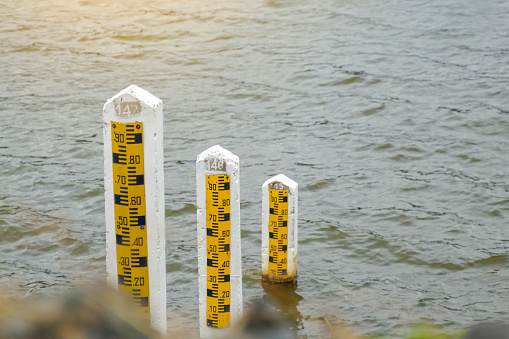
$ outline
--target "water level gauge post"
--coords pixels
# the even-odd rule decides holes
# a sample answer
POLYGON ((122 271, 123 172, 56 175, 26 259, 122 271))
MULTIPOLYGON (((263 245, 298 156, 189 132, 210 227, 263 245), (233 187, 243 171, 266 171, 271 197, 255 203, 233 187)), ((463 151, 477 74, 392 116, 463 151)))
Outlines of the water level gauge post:
POLYGON ((106 246, 107 251, 106 264, 108 284, 128 296, 142 311, 146 318, 154 328, 165 335, 167 330, 166 305, 165 223, 165 209, 164 198, 162 101, 143 89, 133 85, 118 93, 106 102, 103 109, 103 120, 105 187, 106 246))
POLYGON ((220 338, 224 337, 230 326, 236 323, 242 316, 242 288, 240 214, 239 183, 239 158, 217 144, 203 152, 197 157, 196 168, 197 198, 197 232, 199 287, 199 325, 201 338, 220 338))
POLYGON ((267 180, 262 187, 262 281, 272 283, 292 283, 296 281, 297 277, 298 218, 298 185, 295 181, 282 174, 280 174, 267 180))

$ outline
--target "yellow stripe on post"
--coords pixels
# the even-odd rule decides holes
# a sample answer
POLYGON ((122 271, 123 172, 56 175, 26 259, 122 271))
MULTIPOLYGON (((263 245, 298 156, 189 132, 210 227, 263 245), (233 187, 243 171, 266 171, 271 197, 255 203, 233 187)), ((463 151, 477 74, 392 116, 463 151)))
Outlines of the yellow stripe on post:
POLYGON ((230 324, 230 248, 231 244, 230 237, 230 179, 228 175, 207 175, 206 181, 207 235, 207 326, 219 328, 228 327, 230 324))
POLYGON ((143 122, 123 123, 112 121, 111 125, 112 145, 114 207, 116 230, 116 248, 118 283, 118 289, 131 297, 135 304, 143 310, 146 315, 147 322, 150 318, 150 307, 148 261, 145 197, 144 165, 143 148, 143 122))
POLYGON ((288 279, 287 265, 288 251, 288 190, 269 189, 269 261, 268 263, 269 275, 275 279, 286 280, 288 279))

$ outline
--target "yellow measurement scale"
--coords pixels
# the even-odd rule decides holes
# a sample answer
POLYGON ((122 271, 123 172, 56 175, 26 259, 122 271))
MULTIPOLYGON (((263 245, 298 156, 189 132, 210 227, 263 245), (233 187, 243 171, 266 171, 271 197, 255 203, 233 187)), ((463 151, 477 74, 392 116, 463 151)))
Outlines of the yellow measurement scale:
POLYGON ((113 179, 114 206, 118 281, 118 289, 130 296, 134 303, 145 312, 148 321, 150 318, 149 283, 145 194, 144 160, 143 143, 143 126, 142 122, 122 123, 111 121, 113 179))
POLYGON ((206 235, 207 257, 207 298, 206 319, 208 327, 220 328, 230 326, 230 251, 231 241, 230 234, 231 230, 230 217, 230 175, 206 175, 206 235))
POLYGON ((286 279, 287 275, 288 247, 288 190, 284 189, 280 190, 276 189, 269 189, 269 256, 268 271, 270 276, 275 280, 281 280, 286 279))

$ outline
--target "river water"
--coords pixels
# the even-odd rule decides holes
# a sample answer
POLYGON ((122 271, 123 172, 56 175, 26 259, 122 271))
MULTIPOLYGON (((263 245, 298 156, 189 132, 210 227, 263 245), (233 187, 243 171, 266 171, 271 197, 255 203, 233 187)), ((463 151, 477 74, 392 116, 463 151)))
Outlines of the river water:
POLYGON ((1 294, 22 298, 32 295, 53 295, 72 289, 106 282, 102 126, 103 102, 133 83, 164 100, 164 123, 168 324, 170 332, 186 329, 196 336, 198 329, 195 156, 217 143, 240 157, 243 291, 246 308, 260 297, 272 300, 289 319, 292 330, 301 338, 330 337, 326 322, 347 324, 360 334, 404 336, 412 322, 433 323, 449 333, 481 321, 509 321, 509 32, 509 2, 502 0, 387 0, 261 0, 257 1, 153 0, 0 0, 0 278, 1 294), (298 285, 291 289, 264 289, 261 283, 261 186, 265 180, 282 172, 299 183, 299 248, 298 285))

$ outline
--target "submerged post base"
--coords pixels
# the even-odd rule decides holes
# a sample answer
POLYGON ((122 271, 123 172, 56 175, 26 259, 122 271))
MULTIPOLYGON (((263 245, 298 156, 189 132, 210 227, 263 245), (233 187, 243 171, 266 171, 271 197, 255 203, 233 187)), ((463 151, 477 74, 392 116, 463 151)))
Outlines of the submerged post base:
POLYGON ((292 284, 296 282, 297 280, 297 276, 287 276, 289 275, 283 276, 277 276, 265 274, 263 274, 262 277, 262 282, 266 283, 277 284, 292 284))

